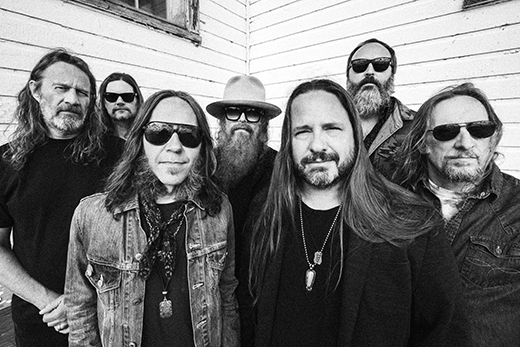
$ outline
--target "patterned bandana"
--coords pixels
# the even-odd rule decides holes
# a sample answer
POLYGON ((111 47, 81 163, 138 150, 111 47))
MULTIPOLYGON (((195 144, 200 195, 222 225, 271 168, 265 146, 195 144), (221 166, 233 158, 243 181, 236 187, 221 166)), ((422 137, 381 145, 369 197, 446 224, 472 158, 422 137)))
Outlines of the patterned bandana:
POLYGON ((150 231, 146 247, 142 259, 140 260, 139 275, 146 280, 150 274, 153 267, 158 259, 164 266, 166 279, 170 279, 175 268, 176 254, 176 235, 182 226, 184 213, 186 207, 189 202, 185 200, 181 201, 175 202, 174 211, 168 220, 164 222, 160 211, 156 203, 152 200, 140 195, 140 201, 143 208, 144 215, 150 231), (178 223, 176 230, 171 230, 170 225, 178 223))

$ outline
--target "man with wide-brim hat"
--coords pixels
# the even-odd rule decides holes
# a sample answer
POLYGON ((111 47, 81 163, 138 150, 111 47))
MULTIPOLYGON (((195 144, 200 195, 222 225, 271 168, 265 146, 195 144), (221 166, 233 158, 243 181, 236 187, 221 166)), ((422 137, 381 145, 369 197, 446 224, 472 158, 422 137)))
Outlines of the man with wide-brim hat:
MULTIPOLYGON (((206 109, 211 115, 219 119, 220 128, 217 135, 217 176, 221 181, 222 185, 230 200, 233 210, 236 247, 236 273, 241 285, 247 286, 247 276, 239 273, 247 274, 247 246, 250 236, 244 226, 246 220, 253 220, 255 212, 259 211, 266 197, 275 158, 277 151, 267 146, 269 120, 281 114, 281 109, 275 105, 266 102, 266 95, 264 85, 257 77, 241 75, 230 78, 225 87, 223 99, 209 104, 206 109)), ((243 304, 239 298, 239 305, 243 304)))
POLYGON ((265 102, 265 88, 261 81, 257 77, 243 75, 245 76, 233 76, 227 83, 224 92, 223 100, 209 104, 206 109, 211 115, 219 119, 226 116, 226 109, 230 107, 240 108, 241 107, 258 109, 262 111, 263 116, 269 119, 276 117, 281 113, 281 109, 275 105, 265 102))

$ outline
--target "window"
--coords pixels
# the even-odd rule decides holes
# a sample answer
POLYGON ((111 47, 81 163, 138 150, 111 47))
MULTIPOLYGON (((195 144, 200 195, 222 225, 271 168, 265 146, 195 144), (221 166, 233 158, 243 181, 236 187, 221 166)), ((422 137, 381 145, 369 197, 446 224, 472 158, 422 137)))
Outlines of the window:
POLYGON ((192 41, 197 45, 201 43, 201 38, 199 34, 199 0, 63 0, 83 4, 104 11, 141 24, 165 31, 192 41))
POLYGON ((508 1, 510 0, 464 0, 463 5, 463 9, 468 9, 481 6, 495 4, 501 2, 508 1))

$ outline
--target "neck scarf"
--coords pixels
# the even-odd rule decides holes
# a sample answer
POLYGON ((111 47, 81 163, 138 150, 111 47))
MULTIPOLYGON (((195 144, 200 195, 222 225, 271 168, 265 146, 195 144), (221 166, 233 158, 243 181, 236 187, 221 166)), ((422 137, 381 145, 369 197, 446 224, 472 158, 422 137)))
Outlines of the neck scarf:
POLYGON ((184 213, 188 202, 184 200, 175 202, 174 211, 167 221, 163 221, 161 213, 155 201, 148 199, 140 194, 140 199, 146 222, 150 230, 146 248, 140 261, 139 274, 142 278, 147 279, 151 272, 151 270, 158 259, 164 266, 166 279, 170 279, 175 268, 176 254, 176 236, 182 225, 184 213), (176 230, 171 230, 170 225, 178 223, 176 230))

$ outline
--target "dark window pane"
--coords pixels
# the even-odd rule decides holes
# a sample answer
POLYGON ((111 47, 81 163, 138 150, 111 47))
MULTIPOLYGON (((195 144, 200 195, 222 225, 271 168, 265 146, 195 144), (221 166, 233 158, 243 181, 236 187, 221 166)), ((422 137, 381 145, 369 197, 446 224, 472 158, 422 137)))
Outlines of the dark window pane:
POLYGON ((159 17, 167 19, 167 13, 166 0, 140 0, 139 3, 139 9, 159 17))

